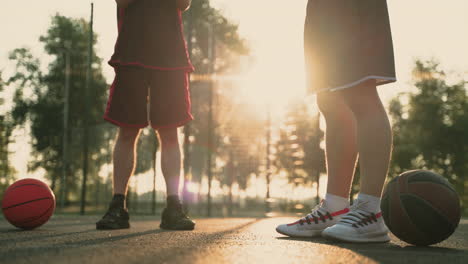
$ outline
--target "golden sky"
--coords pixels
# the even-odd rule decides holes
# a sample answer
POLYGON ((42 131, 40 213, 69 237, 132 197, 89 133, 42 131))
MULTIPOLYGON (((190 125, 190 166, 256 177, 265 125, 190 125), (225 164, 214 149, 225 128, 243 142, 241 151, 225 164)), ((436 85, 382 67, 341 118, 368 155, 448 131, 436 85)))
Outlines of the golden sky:
MULTIPOLYGON (((240 33, 249 43, 256 62, 250 71, 259 78, 251 81, 256 84, 257 90, 251 92, 253 97, 256 93, 263 93, 264 88, 273 93, 272 97, 285 99, 285 90, 301 93, 304 89, 303 82, 302 34, 306 0, 292 0, 288 1, 272 0, 211 0, 213 5, 223 10, 224 14, 240 26, 240 33), (270 76, 276 76, 276 81, 268 80, 270 76), (274 83, 276 87, 270 87, 269 83, 274 83)), ((379 89, 385 101, 391 98, 399 91, 407 90, 413 60, 418 57, 427 58, 434 57, 440 60, 446 69, 461 72, 468 72, 468 15, 468 0, 448 0, 444 1, 426 0, 387 0, 389 9, 394 41, 398 82, 379 89)), ((25 0, 5 1, 0 9, 0 70, 4 70, 8 76, 8 67, 7 53, 16 47, 25 46, 31 47, 35 55, 47 62, 47 57, 38 41, 38 37, 45 32, 50 22, 50 16, 57 13, 68 16, 89 18, 89 0, 43 0, 39 1, 25 0)), ((94 0, 95 8, 95 32, 99 35, 98 54, 106 61, 112 54, 116 36, 115 5, 114 0, 94 0)), ((113 75, 112 68, 105 66, 105 73, 110 82, 113 75)))
MULTIPOLYGON (((271 95, 270 99, 274 102, 284 101, 290 94, 297 95, 304 92, 302 45, 302 34, 306 0, 213 0, 211 4, 223 10, 224 14, 240 25, 240 33, 249 43, 255 59, 249 74, 243 77, 243 83, 249 86, 248 96, 257 98, 267 90, 271 95)), ((447 0, 443 1, 427 0, 388 0, 389 10, 394 42, 398 82, 379 88, 385 103, 399 92, 408 90, 412 65, 415 58, 438 58, 445 69, 463 73, 468 80, 468 0, 447 0)), ((38 39, 40 35, 45 33, 50 22, 50 17, 56 13, 68 16, 89 18, 89 0, 17 0, 13 1, 3 1, 0 10, 0 70, 4 71, 4 78, 12 70, 7 58, 8 52, 15 48, 23 46, 30 47, 35 55, 43 60, 45 68, 48 58, 44 53, 38 39)), ((117 34, 115 16, 115 4, 113 0, 94 0, 95 10, 95 32, 99 35, 98 55, 106 61, 111 56, 117 34)), ((26 164, 29 154, 24 149, 28 131, 19 131, 17 137, 19 143, 13 146, 13 151, 18 150, 14 156, 14 163, 23 178, 26 174, 26 164)), ((114 71, 108 66, 104 66, 105 74, 110 83, 114 71)), ((0 95, 7 98, 8 94, 0 95)))

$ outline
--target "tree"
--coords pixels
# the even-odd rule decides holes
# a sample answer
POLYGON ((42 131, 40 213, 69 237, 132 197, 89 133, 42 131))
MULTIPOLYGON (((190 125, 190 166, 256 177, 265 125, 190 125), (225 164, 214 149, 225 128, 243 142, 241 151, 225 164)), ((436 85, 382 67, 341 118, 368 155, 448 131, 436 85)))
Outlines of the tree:
POLYGON ((192 1, 192 5, 184 19, 184 25, 186 30, 192 29, 192 32, 186 33, 193 38, 188 40, 192 42, 191 59, 196 69, 196 74, 209 74, 211 61, 209 59, 210 42, 211 34, 213 34, 216 42, 216 56, 215 69, 217 73, 232 71, 236 70, 239 60, 239 55, 247 55, 249 51, 245 41, 238 35, 238 25, 232 23, 218 10, 210 6, 209 0, 200 0, 196 1, 192 1), (192 25, 188 26, 191 21, 192 25))
POLYGON ((276 166, 280 169, 286 169, 288 172, 288 177, 290 181, 299 184, 305 184, 316 181, 316 175, 325 172, 324 150, 320 148, 320 143, 323 139, 324 133, 320 130, 318 120, 319 116, 312 117, 307 110, 307 105, 303 102, 295 102, 290 108, 286 116, 286 120, 280 130, 280 139, 277 144, 277 161, 276 166))
POLYGON ((317 185, 317 201, 318 197, 319 175, 325 171, 325 161, 324 152, 320 145, 323 139, 324 135, 319 126, 319 115, 311 116, 307 108, 307 104, 302 101, 295 101, 290 107, 287 113, 285 122, 280 129, 279 134, 280 138, 276 145, 277 151, 275 165, 278 170, 284 170, 288 176, 288 180, 296 185, 305 185, 315 182, 317 185))
MULTIPOLYGON (((0 197, 2 197, 4 191, 12 182, 15 178, 16 170, 10 165, 9 158, 9 152, 8 147, 12 140, 10 139, 13 129, 12 121, 9 113, 0 113, 0 197)), ((0 94, 4 89, 4 83, 2 79, 2 72, 0 72, 0 94)), ((3 98, 0 98, 0 107, 3 106, 4 102, 3 98)))
MULTIPOLYGON (((153 174, 153 184, 151 194, 151 211, 154 215, 156 211, 156 185, 157 159, 156 155, 160 145, 159 140, 155 132, 152 128, 146 128, 141 131, 137 147, 137 157, 136 166, 134 174, 136 175, 147 172, 152 170, 153 174)), ((128 196, 131 196, 130 190, 129 188, 128 196)), ((135 197, 138 198, 138 194, 135 193, 135 197)), ((132 208, 133 210, 137 210, 137 208, 132 208)), ((136 204, 135 201, 133 201, 133 204, 136 204)), ((141 196, 145 196, 144 194, 141 196)))
POLYGON ((136 165, 135 174, 144 173, 152 169, 154 165, 155 159, 155 155, 154 151, 159 148, 159 141, 153 129, 146 128, 148 129, 143 129, 140 135, 137 148, 137 161, 136 165))
POLYGON ((237 102, 234 100, 236 91, 234 87, 230 87, 226 85, 219 99, 221 108, 217 115, 217 119, 219 123, 219 131, 222 136, 219 141, 218 146, 219 152, 218 157, 222 160, 224 165, 220 167, 221 173, 218 174, 218 179, 223 187, 228 187, 228 213, 232 216, 233 206, 233 185, 237 183, 240 190, 246 190, 250 175, 259 175, 261 165, 265 159, 265 144, 264 140, 265 130, 264 123, 256 113, 254 107, 244 102, 237 102))
MULTIPOLYGON (((202 0, 198 1, 193 1, 190 9, 184 17, 184 28, 185 28, 192 61, 196 69, 196 75, 220 74, 235 70, 240 61, 239 55, 248 55, 248 48, 243 39, 241 39, 237 31, 238 26, 232 23, 222 15, 220 11, 210 6, 209 0, 202 0)), ((197 121, 190 124, 190 129, 185 130, 187 133, 185 142, 190 144, 186 152, 190 157, 189 163, 184 164, 184 168, 186 172, 185 182, 196 182, 201 183, 203 176, 208 172, 207 159, 210 154, 216 154, 217 146, 210 146, 209 141, 216 142, 220 142, 221 137, 217 128, 219 125, 219 120, 209 118, 210 106, 210 93, 214 94, 214 100, 217 100, 217 92, 213 92, 215 85, 213 84, 214 80, 202 80, 192 81, 191 89, 192 99, 192 110, 197 121), (210 132, 208 128, 210 121, 213 127, 210 132), (210 133, 212 133, 212 138, 208 140, 210 133)), ((218 112, 222 110, 217 108, 218 104, 215 102, 213 111, 218 112)))
POLYGON ((466 82, 462 80, 454 84, 448 84, 447 76, 436 61, 421 61, 417 60, 413 72, 414 85, 417 92, 403 94, 392 100, 390 104, 390 112, 393 121, 394 145, 393 159, 390 170, 390 175, 395 176, 407 170, 414 169, 426 169, 434 171, 446 177, 455 187, 462 199, 462 204, 465 208, 468 201, 466 190, 468 181, 468 139, 467 135, 468 131, 468 99, 466 92, 466 82), (404 101, 409 102, 404 105, 404 101))
MULTIPOLYGON (((110 155, 106 142, 116 131, 103 124, 102 117, 107 95, 107 85, 102 74, 101 59, 94 55, 92 59, 92 75, 89 95, 90 109, 84 109, 83 98, 86 78, 89 23, 83 19, 72 19, 58 14, 52 17, 51 25, 46 34, 40 37, 47 54, 51 55, 53 59, 48 66, 48 73, 42 73, 40 69, 40 62, 25 48, 16 49, 10 53, 10 58, 16 65, 16 73, 7 82, 16 87, 14 102, 13 115, 16 125, 31 124, 33 157, 29 164, 29 168, 32 172, 42 167, 45 171, 45 176, 52 182, 51 187, 55 190, 61 175, 63 147, 63 130, 65 69, 67 53, 71 64, 70 79, 69 130, 67 131, 69 140, 69 164, 67 172, 67 191, 66 198, 77 198, 79 186, 78 181, 81 174, 82 156, 82 142, 84 118, 82 113, 88 110, 88 123, 90 127, 89 154, 92 164, 90 168, 90 182, 97 181, 98 173, 101 167, 107 160, 106 155, 110 155)), ((98 39, 95 35, 93 47, 98 39)))

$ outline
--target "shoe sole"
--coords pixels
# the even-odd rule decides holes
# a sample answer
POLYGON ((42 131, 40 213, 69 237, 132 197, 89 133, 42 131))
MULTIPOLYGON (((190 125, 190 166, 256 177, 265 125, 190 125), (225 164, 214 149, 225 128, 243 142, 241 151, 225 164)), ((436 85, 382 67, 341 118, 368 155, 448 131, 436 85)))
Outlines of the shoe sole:
POLYGON ((130 224, 128 223, 121 225, 116 226, 118 225, 109 226, 101 225, 96 225, 96 229, 99 230, 113 230, 122 229, 126 229, 130 228, 130 224))
POLYGON ((345 237, 341 237, 334 234, 330 234, 325 232, 321 234, 323 237, 331 240, 343 242, 360 243, 386 243, 390 241, 391 240, 390 238, 387 234, 379 236, 371 237, 372 238, 366 237, 349 237, 351 236, 345 237))
POLYGON ((320 237, 322 231, 313 231, 313 234, 309 235, 300 235, 288 234, 284 232, 283 232, 277 228, 276 227, 276 232, 283 235, 295 238, 311 238, 320 237))

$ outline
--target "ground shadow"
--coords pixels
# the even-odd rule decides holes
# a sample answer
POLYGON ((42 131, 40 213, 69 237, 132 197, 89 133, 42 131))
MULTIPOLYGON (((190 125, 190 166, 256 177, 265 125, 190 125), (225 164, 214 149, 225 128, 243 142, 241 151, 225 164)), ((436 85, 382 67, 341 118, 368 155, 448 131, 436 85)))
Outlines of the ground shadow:
MULTIPOLYGON (((26 256, 42 255, 46 252, 55 252, 60 253, 68 249, 76 248, 85 246, 89 246, 106 243, 113 242, 125 239, 148 235, 152 235, 165 232, 170 232, 170 231, 159 229, 154 230, 150 230, 146 231, 112 236, 109 236, 91 239, 75 241, 67 241, 66 243, 51 245, 38 244, 38 246, 17 248, 7 248, 5 249, 0 247, 0 255, 3 255, 2 261, 12 260, 26 256)), ((71 235, 76 235, 82 232, 74 232, 72 233, 65 233, 64 235, 70 234, 71 235)), ((87 231, 90 232, 94 232, 98 233, 104 231, 92 230, 87 231)))
POLYGON ((322 237, 306 238, 305 236, 304 238, 300 237, 287 237, 277 236, 276 239, 280 240, 299 241, 309 242, 325 244, 333 244, 333 242, 326 239, 322 237))
POLYGON ((392 235, 392 241, 389 243, 377 244, 366 244, 362 245, 349 243, 339 243, 335 245, 337 246, 348 249, 381 263, 425 263, 423 264, 430 263, 468 263, 468 238, 466 234, 468 230, 468 224, 466 221, 462 221, 453 235, 448 239, 441 243, 430 246, 414 246, 401 241, 392 235))
POLYGON ((98 232, 95 228, 81 231, 71 232, 53 233, 49 233, 43 234, 46 232, 54 232, 56 231, 48 230, 42 230, 44 229, 36 230, 28 230, 12 229, 4 231, 0 230, 0 234, 3 233, 15 233, 24 234, 23 236, 19 237, 0 239, 0 245, 1 247, 2 243, 22 242, 29 241, 42 240, 52 238, 82 234, 94 232, 98 232), (32 233, 31 232, 36 235, 34 236, 28 236, 32 233))
POLYGON ((452 264, 463 263, 468 263, 468 250, 455 248, 436 246, 425 247, 419 246, 407 245, 405 244, 401 245, 394 242, 389 242, 391 243, 369 244, 337 243, 332 245, 347 249, 380 263, 422 263, 426 264, 433 263, 448 263, 452 264))
MULTIPOLYGON (((2 257, 2 261, 11 261, 25 256, 32 257, 45 254, 43 253, 51 253, 59 255, 66 255, 67 250, 90 246, 99 245, 137 237, 152 235, 168 232, 185 232, 183 231, 177 231, 158 229, 140 232, 131 233, 101 237, 75 241, 68 241, 64 243, 52 245, 47 245, 43 243, 36 243, 37 246, 27 247, 4 248, 0 247, 0 255, 4 256, 6 257, 2 257)), ((203 242, 204 244, 212 242, 213 243, 224 236, 237 231, 255 223, 261 219, 257 219, 221 232, 217 232, 203 236, 203 242)), ((52 234, 48 237, 74 235, 79 236, 80 233, 89 233, 93 232, 98 233, 104 232, 109 233, 109 231, 102 231, 92 229, 94 230, 86 230, 82 232, 76 232, 57 234, 52 234)), ((22 232, 17 230, 8 230, 11 232, 22 232)), ((42 239, 38 235, 35 239, 42 239)), ((190 250, 197 250, 195 247, 190 250)), ((45 235, 43 239, 48 238, 45 235)), ((26 240, 30 239, 24 238, 26 240)))
POLYGON ((325 244, 349 250, 366 257, 379 263, 409 263, 413 264, 418 263, 448 263, 452 264, 463 263, 468 263, 468 238, 466 234, 468 230, 468 223, 461 223, 455 234, 450 238, 442 243, 431 246, 415 246, 407 244, 393 237, 391 243, 371 243, 361 244, 340 242, 326 239, 321 237, 315 238, 306 238, 276 237, 278 240, 301 241, 312 243, 316 243, 325 244))

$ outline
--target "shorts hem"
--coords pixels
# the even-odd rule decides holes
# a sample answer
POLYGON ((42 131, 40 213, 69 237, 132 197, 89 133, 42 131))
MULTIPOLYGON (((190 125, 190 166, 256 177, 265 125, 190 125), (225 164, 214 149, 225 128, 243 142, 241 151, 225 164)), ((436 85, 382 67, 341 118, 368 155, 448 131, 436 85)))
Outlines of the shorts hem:
POLYGON ((165 129, 176 128, 181 127, 185 125, 194 119, 194 118, 191 114, 188 118, 182 121, 172 124, 161 126, 156 125, 152 125, 150 126, 154 129, 165 129))
POLYGON ((167 71, 171 71, 184 70, 188 72, 192 72, 194 71, 194 67, 192 65, 188 66, 176 67, 163 67, 148 65, 144 64, 140 62, 123 62, 119 60, 111 60, 107 63, 113 67, 124 66, 135 66, 154 70, 167 71))
POLYGON ((328 91, 332 92, 341 90, 357 86, 357 85, 361 84, 366 81, 373 79, 377 81, 376 84, 377 86, 395 82, 397 81, 396 77, 380 76, 374 75, 370 75, 365 77, 364 77, 354 82, 346 84, 341 86, 335 87, 326 88, 315 91, 316 93, 328 91))
POLYGON ((121 127, 138 128, 144 128, 148 126, 148 124, 128 124, 120 122, 110 118, 111 117, 105 116, 104 115, 103 119, 117 126, 121 127))

